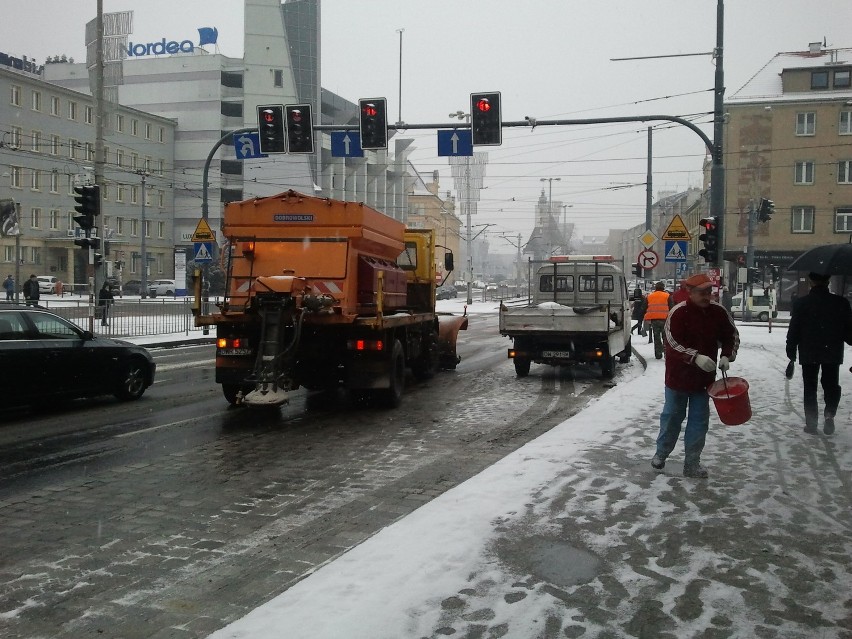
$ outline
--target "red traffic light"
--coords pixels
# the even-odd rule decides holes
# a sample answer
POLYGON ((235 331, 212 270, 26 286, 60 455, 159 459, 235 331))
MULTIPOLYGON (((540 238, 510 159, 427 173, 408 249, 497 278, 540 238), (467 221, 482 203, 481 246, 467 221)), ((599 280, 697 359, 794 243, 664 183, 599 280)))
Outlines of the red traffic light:
POLYGON ((265 122, 270 124, 275 122, 275 115, 272 110, 265 110, 262 112, 262 116, 265 122))
POLYGON ((492 107, 489 98, 482 98, 476 102, 477 109, 481 112, 486 113, 490 111, 492 107))
POLYGON ((368 103, 363 106, 362 110, 365 116, 371 117, 375 117, 378 115, 378 111, 374 104, 368 103))
POLYGON ((699 225, 703 227, 708 231, 713 231, 716 227, 716 223, 715 218, 704 218, 699 221, 699 225))

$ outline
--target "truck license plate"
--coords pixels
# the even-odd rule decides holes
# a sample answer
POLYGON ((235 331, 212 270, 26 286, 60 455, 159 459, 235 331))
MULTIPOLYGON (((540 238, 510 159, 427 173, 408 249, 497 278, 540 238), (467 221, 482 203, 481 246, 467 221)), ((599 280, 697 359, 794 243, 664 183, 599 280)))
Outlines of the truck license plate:
POLYGON ((219 355, 228 356, 238 356, 251 355, 253 351, 249 348, 223 348, 218 351, 219 355))
POLYGON ((542 358, 571 358, 571 351, 566 351, 546 350, 542 352, 542 358))

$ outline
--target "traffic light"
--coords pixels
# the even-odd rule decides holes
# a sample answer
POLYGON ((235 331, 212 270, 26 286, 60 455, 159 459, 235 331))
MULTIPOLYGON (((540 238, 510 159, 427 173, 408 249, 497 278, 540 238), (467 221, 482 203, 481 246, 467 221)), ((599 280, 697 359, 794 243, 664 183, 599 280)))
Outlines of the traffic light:
POLYGON ((474 93, 470 94, 471 103, 470 110, 471 117, 472 145, 501 145, 502 139, 501 96, 500 92, 490 92, 488 93, 474 93))
POLYGON ((637 262, 632 265, 632 273, 638 277, 636 278, 642 278, 643 276, 643 270, 639 262, 637 262))
POLYGON ((94 227, 95 222, 94 218, 100 214, 100 187, 97 185, 87 185, 83 186, 75 186, 73 190, 77 194, 73 197, 77 203, 74 208, 78 215, 73 217, 74 221, 84 230, 88 232, 94 227))
POLYGON ((266 154, 286 152, 284 109, 283 105, 261 105, 257 107, 260 148, 260 152, 266 154))
POLYGON ((103 265, 103 255, 100 253, 95 253, 94 256, 94 265, 97 269, 98 268, 103 265))
POLYGON ((748 269, 748 282, 752 284, 762 283, 762 276, 761 269, 758 267, 753 267, 748 269))
POLYGON ((710 217, 703 218, 699 221, 699 225, 704 228, 704 232, 699 235, 698 239, 703 243, 704 247, 697 253, 703 257, 706 263, 711 264, 718 264, 718 228, 717 219, 714 215, 710 217))
POLYGON ((314 142, 311 105, 307 104, 301 104, 299 105, 287 105, 284 107, 288 145, 287 149, 289 153, 314 153, 314 142))
POLYGON ((100 238, 92 237, 82 237, 74 239, 74 244, 84 249, 90 249, 88 248, 96 249, 100 249, 100 238))
POLYGON ((761 198, 758 209, 758 220, 761 222, 768 222, 771 218, 771 216, 774 212, 774 202, 771 200, 765 198, 761 198))
POLYGON ((387 113, 387 100, 383 98, 359 99, 359 127, 362 149, 378 149, 387 148, 388 144, 387 113))

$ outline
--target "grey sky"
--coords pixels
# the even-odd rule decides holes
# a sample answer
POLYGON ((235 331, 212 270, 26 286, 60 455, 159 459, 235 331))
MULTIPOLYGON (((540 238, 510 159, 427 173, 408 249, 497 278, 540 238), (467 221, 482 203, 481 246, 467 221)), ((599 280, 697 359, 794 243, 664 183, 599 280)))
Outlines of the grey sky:
MULTIPOLYGON (((711 51, 715 43, 717 0, 612 0, 606 2, 563 0, 421 0, 322 0, 322 85, 348 98, 387 96, 392 121, 398 114, 399 28, 405 28, 402 38, 402 115, 405 122, 449 122, 448 113, 467 107, 470 91, 502 91, 504 119, 607 116, 658 113, 681 115, 712 112, 714 71, 710 56, 612 63, 609 58, 711 51)), ((645 182, 646 124, 505 130, 502 147, 491 147, 477 223, 494 223, 493 232, 528 233, 533 223, 533 208, 543 185, 541 177, 561 177, 553 186, 553 199, 573 204, 567 213, 584 235, 605 233, 608 228, 625 228, 644 221, 645 186, 616 187, 645 182)), ((778 51, 804 50, 809 42, 825 39, 830 47, 852 46, 844 39, 852 14, 848 0, 824 0, 808 3, 791 0, 727 0, 725 4, 725 70, 728 95, 734 92, 778 51)), ((105 0, 105 11, 135 9, 134 41, 197 39, 197 27, 217 26, 221 54, 242 56, 243 3, 239 0, 148 0, 136 2, 105 0)), ((3 22, 1 51, 35 57, 39 62, 56 53, 84 59, 83 27, 95 12, 96 0, 29 0, 26 10, 3 22)), ((700 186, 704 149, 699 137, 681 127, 663 126, 654 134, 654 192, 700 186)), ((443 190, 454 188, 446 161, 435 156, 435 131, 402 133, 417 140, 412 160, 425 175, 440 169, 443 190)), ((493 249, 511 251, 509 244, 494 238, 493 249)), ((712 138, 709 115, 697 120, 712 138)))

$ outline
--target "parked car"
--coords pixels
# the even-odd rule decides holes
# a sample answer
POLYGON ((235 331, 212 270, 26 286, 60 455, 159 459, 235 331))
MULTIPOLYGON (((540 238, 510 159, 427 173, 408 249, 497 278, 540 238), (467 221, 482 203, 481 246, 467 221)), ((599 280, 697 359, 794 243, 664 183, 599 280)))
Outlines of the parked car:
POLYGON ((142 290, 141 285, 141 280, 129 280, 123 283, 121 287, 121 291, 123 295, 140 295, 142 290))
POLYGON ((54 276, 45 275, 37 276, 39 287, 39 292, 42 294, 52 294, 56 292, 56 288, 57 278, 54 276))
POLYGON ((159 295, 173 296, 177 288, 174 280, 166 279, 158 279, 150 283, 148 287, 148 292, 150 297, 155 297, 159 295))
POLYGON ((444 300, 458 297, 457 296, 457 292, 455 288, 448 285, 437 289, 436 296, 436 300, 444 300))
POLYGON ((83 397, 111 394, 122 400, 138 400, 154 380, 156 365, 146 349, 126 342, 98 336, 57 315, 40 308, 14 307, 0 310, 0 370, 15 372, 5 376, 4 403, 23 404, 33 403, 44 404, 50 399, 83 397))

